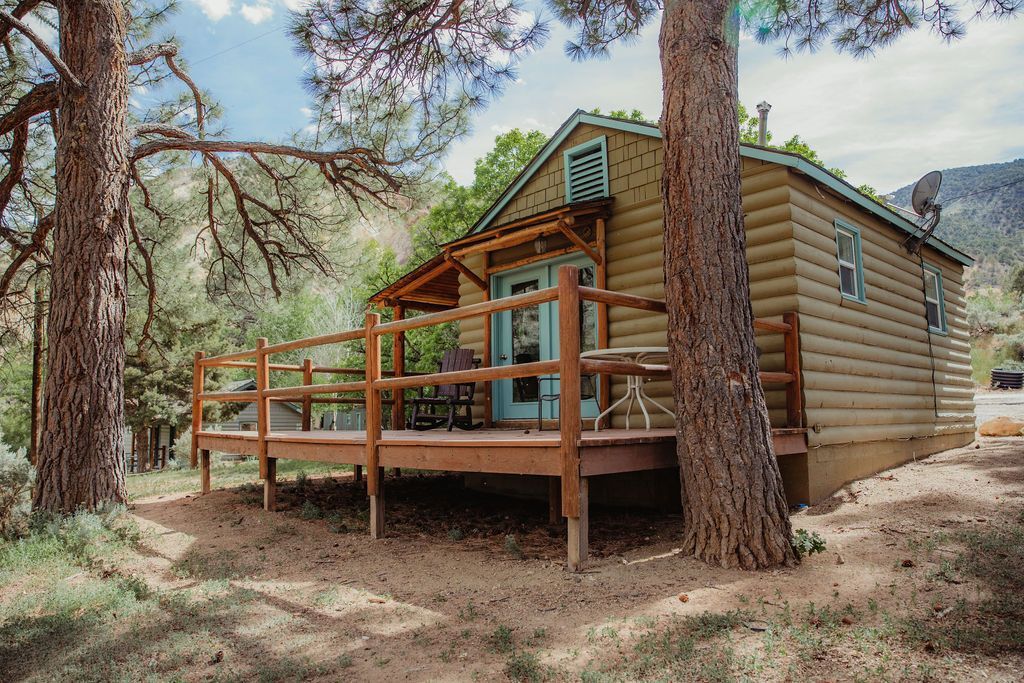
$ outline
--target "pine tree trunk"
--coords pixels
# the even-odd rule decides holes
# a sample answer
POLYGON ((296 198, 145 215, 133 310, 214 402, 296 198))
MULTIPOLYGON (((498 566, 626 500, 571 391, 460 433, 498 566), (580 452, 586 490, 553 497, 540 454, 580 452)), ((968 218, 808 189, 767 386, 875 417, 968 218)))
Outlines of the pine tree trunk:
POLYGON ((137 461, 138 463, 137 472, 147 472, 150 468, 150 429, 148 425, 144 425, 139 428, 137 438, 137 446, 138 450, 137 461))
POLYGON ((41 433, 41 422, 43 403, 42 389, 43 369, 43 353, 45 314, 45 295, 42 284, 37 281, 34 297, 32 365, 30 420, 29 459, 33 467, 37 464, 41 433))
POLYGON ((45 385, 46 410, 34 507, 67 513, 83 506, 90 509, 105 501, 123 502, 126 498, 124 460, 121 456, 124 389, 126 286, 128 147, 126 124, 129 88, 125 49, 127 18, 121 0, 62 0, 57 3, 60 20, 60 53, 65 63, 86 86, 80 91, 62 80, 59 88, 60 106, 56 160, 56 203, 48 335, 48 373, 45 385))
POLYGON ((664 257, 673 392, 678 414, 676 428, 684 511, 684 550, 711 564, 752 569, 794 564, 797 560, 789 542, 791 530, 779 469, 773 453, 771 429, 759 375, 753 331, 741 200, 737 84, 737 31, 734 3, 724 0, 673 0, 666 5, 660 38, 663 90, 664 179, 663 188, 665 230, 664 257))

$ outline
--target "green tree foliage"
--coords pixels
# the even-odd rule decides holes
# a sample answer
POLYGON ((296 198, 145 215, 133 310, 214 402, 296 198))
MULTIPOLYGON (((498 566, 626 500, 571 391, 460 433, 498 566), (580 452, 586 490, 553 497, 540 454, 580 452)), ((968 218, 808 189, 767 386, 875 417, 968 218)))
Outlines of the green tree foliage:
POLYGON ((545 134, 537 130, 525 131, 516 128, 495 137, 494 147, 484 156, 475 161, 473 182, 467 186, 462 186, 446 174, 442 176, 439 199, 433 206, 426 218, 413 227, 412 234, 414 256, 412 260, 418 264, 434 256, 441 245, 464 235, 476 222, 548 140, 545 134))
POLYGON ((1008 281, 1007 289, 1021 299, 1024 300, 1024 263, 1016 266, 1008 281))

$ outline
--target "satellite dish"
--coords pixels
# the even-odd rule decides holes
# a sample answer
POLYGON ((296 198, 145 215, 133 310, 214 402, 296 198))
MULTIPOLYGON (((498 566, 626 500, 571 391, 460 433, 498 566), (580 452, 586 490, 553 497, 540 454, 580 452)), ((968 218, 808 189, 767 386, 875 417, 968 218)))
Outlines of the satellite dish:
POLYGON ((918 215, 923 216, 933 207, 941 185, 942 175, 940 171, 932 171, 923 176, 915 185, 912 192, 912 208, 918 215))
POLYGON ((940 171, 933 171, 924 175, 914 186, 911 199, 913 211, 926 220, 919 228, 923 231, 919 234, 911 235, 905 240, 904 245, 911 253, 917 254, 930 237, 939 223, 941 212, 941 205, 935 202, 941 185, 942 175, 940 171))

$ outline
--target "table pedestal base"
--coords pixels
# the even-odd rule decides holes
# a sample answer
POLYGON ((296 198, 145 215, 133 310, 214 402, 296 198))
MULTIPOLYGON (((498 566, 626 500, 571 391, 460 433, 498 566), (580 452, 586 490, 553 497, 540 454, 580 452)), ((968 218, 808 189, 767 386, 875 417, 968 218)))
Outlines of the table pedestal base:
POLYGON ((595 431, 600 431, 600 423, 605 416, 609 415, 620 405, 628 400, 625 429, 630 430, 630 416, 634 401, 638 403, 645 420, 645 430, 651 429, 650 417, 644 402, 648 402, 665 413, 675 418, 675 414, 663 405, 646 394, 643 387, 643 378, 636 376, 627 376, 627 390, 624 396, 612 404, 595 419, 595 431))

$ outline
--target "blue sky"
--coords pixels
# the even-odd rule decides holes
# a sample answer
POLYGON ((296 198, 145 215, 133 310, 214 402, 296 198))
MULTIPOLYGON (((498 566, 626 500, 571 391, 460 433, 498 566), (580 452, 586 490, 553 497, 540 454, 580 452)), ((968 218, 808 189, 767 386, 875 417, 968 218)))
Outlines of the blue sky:
MULTIPOLYGON (((826 50, 783 60, 774 48, 743 39, 740 49, 740 97, 749 108, 763 99, 773 104, 769 123, 778 140, 799 132, 828 164, 845 168, 854 184, 868 183, 886 192, 912 181, 930 169, 1010 160, 1024 156, 1024 81, 1019 72, 1024 60, 1024 22, 972 22, 966 38, 950 46, 921 30, 871 59, 858 60, 826 50)), ((182 0, 181 10, 171 21, 170 28, 180 39, 193 76, 225 107, 225 123, 233 137, 277 140, 308 124, 309 99, 300 82, 305 61, 295 54, 283 29, 288 7, 297 7, 303 0, 182 0)), ((561 51, 567 34, 556 26, 546 47, 521 63, 519 80, 476 119, 473 135, 453 145, 443 163, 460 182, 471 180, 473 161, 489 149, 495 135, 513 127, 538 128, 550 134, 575 108, 608 110, 634 107, 657 119, 661 104, 656 26, 632 46, 618 46, 609 60, 573 63, 561 51)))

